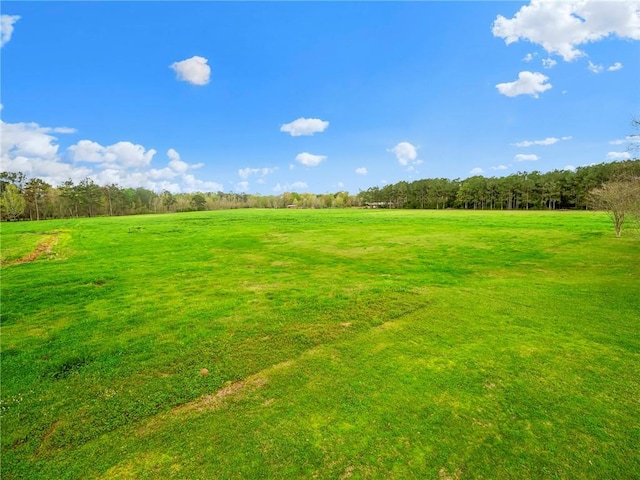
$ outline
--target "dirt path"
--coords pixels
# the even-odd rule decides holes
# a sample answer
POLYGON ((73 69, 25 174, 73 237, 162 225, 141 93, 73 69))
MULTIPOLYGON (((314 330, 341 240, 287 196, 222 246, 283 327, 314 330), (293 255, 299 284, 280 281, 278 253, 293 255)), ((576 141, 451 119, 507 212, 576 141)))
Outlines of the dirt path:
POLYGON ((42 255, 51 253, 53 248, 57 243, 58 239, 58 235, 53 235, 47 238, 46 238, 39 242, 34 251, 24 256, 19 259, 6 262, 2 262, 2 266, 9 266, 16 265, 33 262, 42 255))

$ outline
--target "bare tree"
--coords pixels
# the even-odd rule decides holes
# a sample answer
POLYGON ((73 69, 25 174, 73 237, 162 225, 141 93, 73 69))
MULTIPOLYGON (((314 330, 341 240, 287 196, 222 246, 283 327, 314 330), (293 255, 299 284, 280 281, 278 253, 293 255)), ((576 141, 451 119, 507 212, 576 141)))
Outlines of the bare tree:
POLYGON ((622 227, 627 217, 631 215, 640 215, 640 178, 636 177, 613 181, 605 184, 598 188, 594 189, 590 192, 590 198, 592 206, 597 209, 607 211, 613 221, 616 233, 616 237, 620 237, 622 232, 622 227))

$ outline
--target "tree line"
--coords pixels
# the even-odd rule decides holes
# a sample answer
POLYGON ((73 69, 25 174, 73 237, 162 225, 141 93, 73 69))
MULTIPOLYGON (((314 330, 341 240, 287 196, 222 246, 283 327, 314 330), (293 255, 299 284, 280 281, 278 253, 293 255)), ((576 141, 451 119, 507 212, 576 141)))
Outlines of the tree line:
POLYGON ((508 210, 545 209, 585 209, 592 205, 590 192, 612 181, 623 178, 640 178, 640 160, 629 160, 576 168, 575 172, 568 170, 521 172, 502 177, 474 176, 463 180, 440 178, 419 180, 372 187, 353 195, 345 191, 323 194, 288 192, 276 195, 215 192, 175 193, 164 191, 159 193, 143 188, 124 188, 115 184, 100 186, 88 177, 76 183, 70 179, 58 186, 53 186, 38 178, 29 178, 22 172, 0 172, 0 208, 2 220, 38 220, 60 218, 125 215, 239 208, 283 208, 287 207, 318 208, 369 207, 411 209, 443 209, 447 208, 508 210))
POLYGON ((69 179, 59 186, 53 186, 38 178, 29 178, 22 172, 0 172, 0 210, 2 220, 34 220, 102 216, 112 216, 243 208, 283 208, 292 206, 304 208, 336 208, 357 206, 358 198, 342 191, 329 194, 319 194, 288 192, 276 195, 254 195, 243 193, 208 192, 176 193, 165 191, 158 193, 145 188, 124 188, 114 184, 100 186, 88 177, 76 183, 69 179))
POLYGON ((443 209, 448 208, 505 210, 528 209, 585 209, 591 206, 589 193, 594 189, 615 179, 640 177, 640 160, 626 160, 628 161, 606 163, 569 170, 555 170, 544 174, 538 171, 517 173, 502 177, 474 176, 463 180, 442 178, 417 180, 413 182, 402 181, 382 187, 374 186, 360 193, 361 203, 378 207, 420 209, 443 209))

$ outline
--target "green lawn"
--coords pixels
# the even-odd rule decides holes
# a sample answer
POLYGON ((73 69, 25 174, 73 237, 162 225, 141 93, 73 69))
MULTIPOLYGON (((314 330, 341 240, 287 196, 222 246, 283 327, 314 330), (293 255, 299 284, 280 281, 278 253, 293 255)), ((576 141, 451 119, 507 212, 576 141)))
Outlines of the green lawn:
POLYGON ((1 224, 2 479, 142 478, 497 479, 627 479, 640 477, 640 243, 634 234, 617 238, 606 215, 590 212, 511 212, 340 210, 240 210, 1 224), (44 242, 52 246, 33 262, 15 263, 44 242))

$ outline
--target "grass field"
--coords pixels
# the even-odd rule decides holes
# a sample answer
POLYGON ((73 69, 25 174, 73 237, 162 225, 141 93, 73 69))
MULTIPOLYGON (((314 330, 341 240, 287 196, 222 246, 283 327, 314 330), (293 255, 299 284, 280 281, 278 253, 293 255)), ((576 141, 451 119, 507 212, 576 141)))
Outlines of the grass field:
POLYGON ((589 212, 496 212, 338 210, 243 210, 2 224, 1 429, 3 479, 147 478, 490 479, 640 479, 640 241, 632 235, 617 239, 606 215, 589 212))

